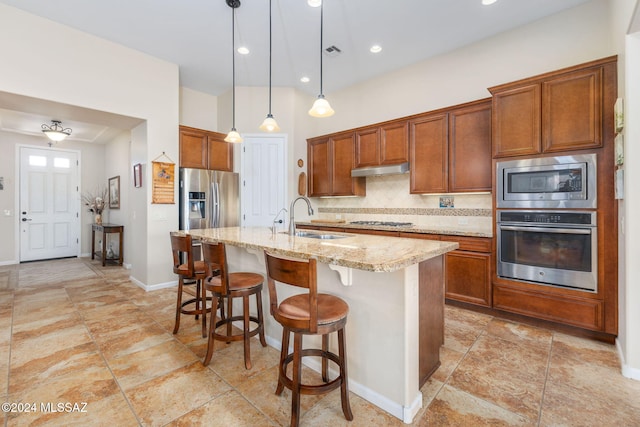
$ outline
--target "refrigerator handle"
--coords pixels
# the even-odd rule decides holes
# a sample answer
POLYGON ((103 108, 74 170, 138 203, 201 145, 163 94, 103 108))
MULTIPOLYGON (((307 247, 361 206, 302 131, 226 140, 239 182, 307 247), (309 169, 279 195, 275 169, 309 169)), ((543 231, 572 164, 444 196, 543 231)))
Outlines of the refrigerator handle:
POLYGON ((213 207, 212 224, 213 228, 218 228, 220 225, 220 202, 219 197, 220 199, 219 188, 219 183, 214 182, 212 183, 213 203, 212 202, 213 207))

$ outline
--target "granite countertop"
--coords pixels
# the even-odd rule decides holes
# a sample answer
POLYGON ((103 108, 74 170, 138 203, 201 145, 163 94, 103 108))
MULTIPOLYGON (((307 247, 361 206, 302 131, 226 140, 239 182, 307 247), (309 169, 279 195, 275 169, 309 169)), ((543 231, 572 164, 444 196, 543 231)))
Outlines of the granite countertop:
POLYGON ((458 248, 458 243, 405 238, 331 232, 327 234, 344 235, 345 238, 327 240, 294 236, 281 232, 273 234, 270 229, 262 227, 228 227, 230 228, 196 229, 185 232, 204 241, 221 242, 234 246, 251 249, 268 250, 277 255, 289 256, 307 259, 313 257, 323 263, 377 272, 391 272, 438 256, 458 248))
POLYGON ((326 222, 308 222, 296 221, 296 225, 310 226, 319 228, 326 227, 350 229, 394 231, 401 232, 424 234, 454 235, 472 237, 482 237, 489 238, 493 237, 492 230, 469 226, 462 226, 454 227, 450 226, 426 225, 396 226, 366 225, 346 223, 326 222))

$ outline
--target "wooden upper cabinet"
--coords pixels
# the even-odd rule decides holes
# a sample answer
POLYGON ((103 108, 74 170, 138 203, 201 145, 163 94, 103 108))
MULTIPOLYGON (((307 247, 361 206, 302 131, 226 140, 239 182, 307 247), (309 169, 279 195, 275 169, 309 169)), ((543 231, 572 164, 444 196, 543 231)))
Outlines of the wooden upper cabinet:
POLYGON ((449 192, 491 191, 492 184, 491 161, 491 102, 487 101, 480 104, 453 110, 449 114, 449 192))
POLYGON ((491 100, 485 99, 442 110, 415 118, 409 122, 410 146, 410 192, 415 194, 491 191, 491 100))
POLYGON ((444 113, 438 113, 414 119, 409 122, 410 132, 410 193, 446 193, 448 188, 448 115, 444 113))
POLYGON ((400 120, 380 125, 355 130, 355 167, 361 167, 398 164, 409 161, 408 151, 409 131, 409 124, 407 120, 400 120))
POLYGON ((409 161, 408 149, 409 141, 409 123, 405 120, 394 122, 381 126, 379 131, 380 137, 380 165, 398 164, 409 161))
POLYGON ((493 94, 493 111, 492 124, 494 157, 508 157, 599 148, 603 146, 603 109, 605 85, 605 68, 611 66, 612 58, 603 59, 488 89, 493 94))
POLYGON ((602 67, 597 67, 564 75, 542 83, 542 125, 543 151, 547 152, 564 151, 568 150, 597 148, 602 146, 602 78, 603 71, 602 67))
POLYGON ((308 140, 308 164, 309 170, 308 191, 310 197, 327 196, 331 194, 331 175, 332 171, 331 158, 330 140, 327 136, 326 138, 316 138, 308 140))
POLYGON ((351 171, 354 166, 354 134, 351 132, 341 135, 337 135, 331 138, 333 147, 332 189, 332 195, 340 196, 347 195, 365 195, 360 189, 359 183, 363 182, 365 178, 351 178, 351 171))
POLYGON ((510 89, 493 94, 492 117, 493 151, 494 157, 505 157, 537 154, 541 151, 540 131, 541 127, 540 94, 540 84, 534 84, 521 87, 510 89))
POLYGON ((179 163, 180 167, 227 171, 233 171, 233 145, 224 141, 225 134, 193 128, 180 126, 180 158, 179 163))
POLYGON ((233 172, 233 144, 224 141, 225 135, 219 133, 211 132, 208 136, 208 169, 213 170, 228 171, 233 172))
POLYGON ((355 167, 376 166, 380 164, 380 132, 378 127, 373 127, 371 128, 361 129, 356 131, 355 136, 355 167))
POLYGON ((308 139, 308 160, 309 174, 308 189, 310 197, 329 196, 364 196, 366 192, 366 185, 365 178, 351 178, 351 171, 354 166, 354 131, 321 137, 308 139))
POLYGON ((206 132, 195 129, 180 127, 180 143, 179 145, 180 159, 179 163, 180 167, 189 168, 207 169, 208 138, 206 132))

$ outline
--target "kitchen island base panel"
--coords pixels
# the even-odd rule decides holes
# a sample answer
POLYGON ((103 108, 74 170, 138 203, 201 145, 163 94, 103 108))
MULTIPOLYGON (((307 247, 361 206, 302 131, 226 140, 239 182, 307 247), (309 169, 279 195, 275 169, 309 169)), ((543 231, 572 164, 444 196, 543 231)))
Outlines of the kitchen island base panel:
MULTIPOLYGON (((351 268, 351 286, 343 285, 340 274, 327 264, 318 263, 318 288, 320 292, 336 295, 343 299, 350 306, 349 317, 345 330, 348 352, 349 387, 351 391, 407 423, 411 422, 422 405, 422 395, 419 389, 420 385, 439 365, 439 349, 443 338, 444 286, 442 274, 443 255, 391 272, 373 272, 351 268)), ((265 274, 264 259, 258 256, 258 250, 227 246, 230 271, 252 271, 265 274)), ((279 349, 283 328, 268 314, 264 320, 268 344, 279 349)), ((305 336, 303 348, 322 344, 319 337, 305 336)), ((284 298, 293 295, 296 291, 283 286, 278 291, 279 297, 284 298)), ((320 372, 320 364, 312 360, 305 360, 305 365, 320 372)), ((337 351, 337 339, 330 340, 330 351, 337 351)), ((267 296, 263 295, 263 304, 268 305, 267 296)))

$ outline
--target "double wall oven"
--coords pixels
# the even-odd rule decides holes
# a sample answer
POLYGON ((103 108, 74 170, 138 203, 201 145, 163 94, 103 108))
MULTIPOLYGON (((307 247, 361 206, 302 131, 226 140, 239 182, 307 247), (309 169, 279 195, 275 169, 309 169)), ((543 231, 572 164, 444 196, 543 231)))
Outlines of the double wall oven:
POLYGON ((497 215, 497 275, 503 278, 593 292, 597 292, 597 227, 596 154, 547 157, 524 160, 497 162, 497 215))

